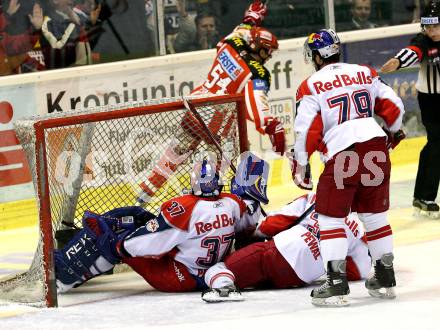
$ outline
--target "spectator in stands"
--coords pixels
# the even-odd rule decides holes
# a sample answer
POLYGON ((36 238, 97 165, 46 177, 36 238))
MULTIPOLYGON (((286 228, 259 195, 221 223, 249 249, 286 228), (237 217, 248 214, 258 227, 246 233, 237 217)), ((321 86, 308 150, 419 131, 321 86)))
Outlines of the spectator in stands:
MULTIPOLYGON (((43 20, 43 13, 39 4, 34 1, 30 1, 20 2, 20 0, 11 0, 7 2, 3 1, 0 2, 0 75, 8 75, 14 73, 20 73, 24 65, 33 62, 28 53, 37 41, 39 32, 41 28, 43 20)), ((34 67, 39 67, 36 63, 34 67)))
POLYGON ((377 27, 377 24, 370 21, 371 9, 371 0, 353 0, 352 3, 351 10, 352 18, 350 30, 361 29, 368 29, 377 27))
POLYGON ((216 24, 216 15, 210 12, 199 12, 195 18, 189 16, 186 10, 186 0, 177 0, 177 7, 179 14, 179 30, 173 44, 175 52, 181 52, 206 49, 214 48, 220 39, 216 24))
MULTIPOLYGON (((101 11, 101 3, 98 4, 96 0, 83 0, 74 7, 74 11, 79 17, 81 21, 82 26, 83 34, 86 34, 86 39, 90 45, 90 48, 93 50, 98 41, 99 38, 103 31, 102 23, 99 19, 99 15, 101 11)), ((99 61, 99 54, 95 54, 97 58, 92 58, 93 62, 99 61)), ((89 63, 75 63, 78 64, 91 64, 89 63)), ((82 58, 87 58, 83 54, 82 58)))
MULTIPOLYGON (((48 15, 44 19, 42 27, 42 36, 40 40, 44 56, 46 67, 48 69, 69 67, 74 65, 91 64, 91 49, 87 34, 92 26, 96 24, 102 6, 96 6, 95 1, 92 1, 90 12, 85 15, 79 14, 79 11, 74 9, 72 0, 49 0, 50 4, 48 15)), ((83 5, 88 2, 90 1, 83 1, 83 5)))

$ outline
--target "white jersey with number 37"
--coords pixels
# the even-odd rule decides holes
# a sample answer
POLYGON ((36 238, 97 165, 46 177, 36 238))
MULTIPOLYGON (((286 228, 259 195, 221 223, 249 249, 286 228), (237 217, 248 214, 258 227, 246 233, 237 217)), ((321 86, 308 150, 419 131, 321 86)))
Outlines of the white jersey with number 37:
POLYGON ((233 194, 223 193, 217 198, 206 198, 189 195, 182 196, 169 200, 162 205, 160 215, 155 219, 148 221, 146 225, 140 228, 128 237, 124 242, 124 248, 131 256, 152 257, 158 257, 166 253, 171 253, 175 260, 185 265, 192 274, 199 275, 205 270, 216 263, 223 260, 224 256, 229 252, 233 242, 235 232, 248 226, 242 223, 242 216, 246 208, 246 204, 233 194))
POLYGON ((294 128, 296 134, 295 151, 295 156, 301 165, 306 165, 309 157, 315 151, 321 152, 322 157, 325 162, 334 155, 355 143, 367 141, 373 138, 386 135, 374 118, 374 114, 381 117, 391 132, 395 132, 400 129, 404 111, 402 101, 391 88, 382 81, 375 70, 369 67, 355 64, 339 63, 334 63, 325 66, 303 82, 298 89, 296 98, 297 104, 297 113, 294 128))

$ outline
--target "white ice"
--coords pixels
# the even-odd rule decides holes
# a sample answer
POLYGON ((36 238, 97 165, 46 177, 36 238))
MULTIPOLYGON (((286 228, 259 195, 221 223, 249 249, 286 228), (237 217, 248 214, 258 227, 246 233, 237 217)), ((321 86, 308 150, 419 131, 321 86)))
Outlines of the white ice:
POLYGON ((55 309, 41 309, 25 307, 16 305, 0 306, 0 315, 20 310, 25 313, 12 317, 0 318, 0 329, 176 329, 284 329, 374 329, 406 329, 417 330, 440 329, 440 304, 439 265, 440 240, 395 247, 396 274, 398 285, 396 290, 398 297, 393 300, 380 300, 369 296, 362 281, 351 283, 350 306, 343 308, 319 308, 311 305, 309 296, 311 288, 283 290, 246 291, 242 294, 247 298, 244 302, 208 304, 200 300, 200 293, 171 294, 157 292, 150 288, 135 273, 125 273, 94 279, 87 284, 59 297, 60 305, 66 306, 55 309))

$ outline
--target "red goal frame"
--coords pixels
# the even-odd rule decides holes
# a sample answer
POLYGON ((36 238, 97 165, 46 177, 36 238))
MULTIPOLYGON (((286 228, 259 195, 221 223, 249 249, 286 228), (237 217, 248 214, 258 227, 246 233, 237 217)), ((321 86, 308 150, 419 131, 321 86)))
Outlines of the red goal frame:
MULTIPOLYGON (((57 117, 38 120, 33 125, 35 133, 35 153, 37 196, 38 194, 37 206, 40 210, 39 215, 39 228, 44 240, 43 251, 44 276, 46 289, 45 292, 46 307, 57 307, 58 305, 53 253, 54 247, 54 243, 52 229, 52 219, 51 215, 48 176, 48 164, 46 152, 46 147, 45 130, 51 128, 95 122, 104 121, 126 117, 131 117, 156 113, 167 112, 177 110, 181 110, 185 108, 183 100, 168 103, 158 104, 122 109, 118 109, 102 112, 76 114, 71 117, 57 117)), ((218 105, 224 103, 236 102, 240 154, 250 149, 247 136, 246 119, 246 106, 243 94, 235 94, 191 99, 191 103, 196 107, 218 105)))

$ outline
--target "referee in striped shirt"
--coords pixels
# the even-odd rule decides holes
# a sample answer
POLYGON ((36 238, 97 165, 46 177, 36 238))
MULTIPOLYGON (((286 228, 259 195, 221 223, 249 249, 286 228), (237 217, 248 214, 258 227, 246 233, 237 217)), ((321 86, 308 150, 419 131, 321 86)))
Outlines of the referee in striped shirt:
POLYGON ((401 50, 383 65, 381 71, 385 74, 420 62, 420 69, 416 86, 418 93, 418 101, 421 113, 422 122, 426 129, 428 142, 421 151, 420 156, 414 194, 413 207, 432 217, 439 217, 439 206, 435 201, 439 187, 440 175, 440 23, 440 0, 429 2, 421 17, 422 32, 416 35, 411 41, 409 46, 401 50))

